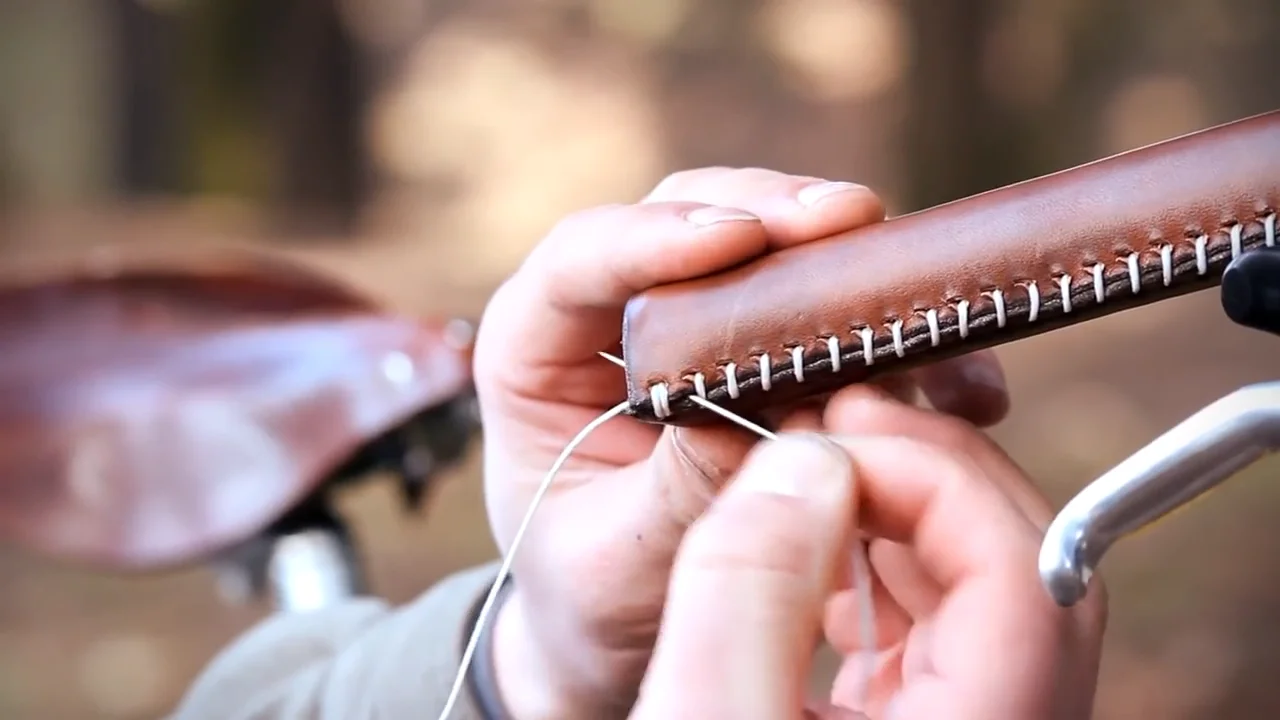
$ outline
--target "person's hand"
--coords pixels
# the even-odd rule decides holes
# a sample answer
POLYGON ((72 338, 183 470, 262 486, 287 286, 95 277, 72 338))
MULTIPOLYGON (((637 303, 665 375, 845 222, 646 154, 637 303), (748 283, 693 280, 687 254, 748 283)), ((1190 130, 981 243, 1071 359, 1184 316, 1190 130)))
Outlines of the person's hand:
MULTIPOLYGON (((975 432, 924 417, 930 428, 911 437, 787 435, 754 450, 739 474, 686 534, 676 559, 658 643, 631 720, 797 720, 801 718, 903 720, 1079 720, 1091 717, 1106 609, 1105 591, 1096 583, 1084 601, 1070 610, 1057 607, 1039 585, 1036 566, 1044 503, 1020 473, 975 432), (846 588, 855 530, 872 536, 880 655, 867 706, 858 705, 850 673, 840 673, 827 703, 809 704, 805 697, 816 638, 824 637, 846 653, 856 649, 854 593, 846 588)), ((832 404, 835 424, 858 424, 856 417, 886 401, 872 398, 832 404)), ((922 419, 923 413, 899 407, 900 420, 922 419)))
MULTIPOLYGON (((864 187, 755 169, 710 168, 667 177, 641 204, 608 206, 582 212, 563 220, 493 296, 480 325, 475 353, 475 374, 485 432, 486 500, 494 537, 505 552, 540 480, 567 441, 596 415, 626 397, 624 373, 595 354, 618 348, 623 306, 629 297, 652 286, 709 274, 764 253, 884 220, 881 199, 864 187)), ((606 424, 575 454, 548 495, 515 564, 515 589, 497 616, 494 655, 500 686, 517 720, 621 717, 630 709, 654 645, 673 555, 684 532, 758 439, 737 427, 666 429, 625 419, 606 424)), ((991 353, 981 353, 934 366, 898 381, 898 391, 909 394, 917 384, 934 406, 981 424, 997 422, 1009 407, 1001 370, 991 353)))

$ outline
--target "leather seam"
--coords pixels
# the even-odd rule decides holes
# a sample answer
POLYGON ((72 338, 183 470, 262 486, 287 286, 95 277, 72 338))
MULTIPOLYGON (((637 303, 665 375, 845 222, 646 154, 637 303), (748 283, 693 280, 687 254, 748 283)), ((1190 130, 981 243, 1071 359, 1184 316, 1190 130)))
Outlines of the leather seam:
POLYGON ((910 316, 888 319, 878 327, 868 324, 850 325, 853 343, 843 342, 840 335, 823 335, 781 344, 776 354, 768 351, 749 354, 744 364, 732 360, 713 367, 720 378, 708 384, 709 370, 697 370, 683 374, 680 381, 659 380, 648 385, 648 399, 632 405, 661 421, 673 415, 672 404, 694 393, 705 399, 737 399, 745 393, 769 392, 776 381, 805 382, 808 374, 822 372, 837 374, 848 364, 871 368, 886 361, 890 363, 920 351, 953 346, 965 342, 974 331, 984 337, 1016 320, 1020 328, 1046 322, 1042 316, 1061 317, 1079 309, 1084 311, 1127 296, 1135 298, 1151 291, 1171 288, 1206 276, 1217 266, 1259 246, 1277 246, 1277 211, 1270 207, 1256 215, 1257 230, 1246 234, 1245 222, 1237 221, 1212 232, 1190 234, 1179 242, 1165 241, 1120 256, 1110 262, 1079 262, 1080 271, 1059 273, 1048 284, 1040 280, 1015 280, 1004 287, 982 291, 982 301, 955 297, 932 307, 918 308, 910 316))

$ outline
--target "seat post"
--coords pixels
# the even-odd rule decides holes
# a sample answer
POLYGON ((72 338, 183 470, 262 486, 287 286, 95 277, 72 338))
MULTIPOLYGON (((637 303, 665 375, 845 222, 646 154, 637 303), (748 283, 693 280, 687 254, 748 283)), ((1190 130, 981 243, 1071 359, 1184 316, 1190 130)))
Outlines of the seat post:
POLYGON ((340 534, 330 529, 317 527, 279 536, 273 542, 267 568, 268 588, 278 612, 300 612, 318 609, 364 593, 353 554, 349 545, 340 534))

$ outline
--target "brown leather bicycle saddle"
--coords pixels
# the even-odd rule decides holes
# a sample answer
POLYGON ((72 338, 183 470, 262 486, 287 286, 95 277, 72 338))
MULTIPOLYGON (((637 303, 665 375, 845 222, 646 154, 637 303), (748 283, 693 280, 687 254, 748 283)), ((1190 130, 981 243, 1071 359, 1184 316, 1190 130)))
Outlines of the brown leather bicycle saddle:
POLYGON ((457 336, 455 325, 395 314, 326 276, 256 253, 222 251, 94 270, 85 267, 5 282, 0 296, 0 539, 67 560, 115 568, 152 569, 187 562, 245 539, 275 520, 361 447, 422 410, 466 394, 470 387, 470 338, 457 336))

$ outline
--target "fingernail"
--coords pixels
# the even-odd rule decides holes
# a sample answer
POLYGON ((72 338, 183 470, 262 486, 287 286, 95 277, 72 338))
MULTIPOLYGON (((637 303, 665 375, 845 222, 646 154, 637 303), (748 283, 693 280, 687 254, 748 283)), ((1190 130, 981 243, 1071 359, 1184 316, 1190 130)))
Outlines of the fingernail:
POLYGON ((714 206, 707 206, 690 211, 685 217, 690 223, 703 227, 726 222, 761 222, 758 217, 750 213, 733 208, 714 206))
POLYGON ((856 190, 866 190, 865 186, 850 182, 837 181, 813 184, 802 188, 797 194, 797 200, 806 207, 811 207, 823 199, 835 194, 856 190))
POLYGON ((747 460, 731 487, 739 491, 823 500, 833 494, 842 492, 849 479, 851 463, 846 453, 832 442, 812 433, 782 434, 777 440, 765 442, 758 446, 747 460))

